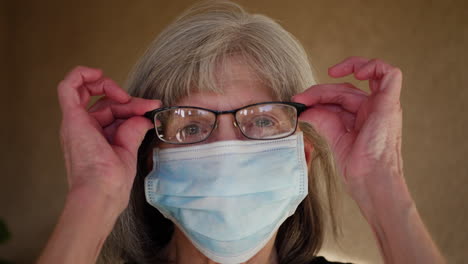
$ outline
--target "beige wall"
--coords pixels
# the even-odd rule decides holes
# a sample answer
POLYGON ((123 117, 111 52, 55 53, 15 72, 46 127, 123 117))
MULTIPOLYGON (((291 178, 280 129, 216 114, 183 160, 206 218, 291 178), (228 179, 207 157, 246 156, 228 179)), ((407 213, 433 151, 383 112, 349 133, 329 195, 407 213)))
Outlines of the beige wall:
MULTIPOLYGON (((327 67, 350 55, 378 57, 402 68, 405 77, 402 98, 404 113, 404 143, 403 147, 406 179, 422 216, 437 243, 451 263, 462 263, 466 259, 468 208, 467 202, 468 172, 468 117, 468 62, 468 3, 461 1, 344 1, 316 0, 288 1, 242 0, 241 4, 253 11, 264 13, 280 21, 285 28, 297 36, 306 46, 321 82, 333 81, 325 75, 327 67)), ((67 71, 78 64, 102 68, 112 78, 122 84, 132 65, 157 33, 177 14, 194 1, 57 1, 46 0, 42 1, 10 1, 8 5, 2 3, 0 34, 2 81, 2 168, 4 172, 0 186, 0 217, 7 220, 14 237, 6 246, 0 246, 0 256, 22 263, 31 263, 43 246, 61 209, 67 189, 64 168, 57 135, 60 119, 55 87, 67 71)), ((340 239, 341 249, 331 243, 323 253, 362 263, 381 263, 372 233, 352 201, 346 200, 343 209, 344 238, 340 239)))

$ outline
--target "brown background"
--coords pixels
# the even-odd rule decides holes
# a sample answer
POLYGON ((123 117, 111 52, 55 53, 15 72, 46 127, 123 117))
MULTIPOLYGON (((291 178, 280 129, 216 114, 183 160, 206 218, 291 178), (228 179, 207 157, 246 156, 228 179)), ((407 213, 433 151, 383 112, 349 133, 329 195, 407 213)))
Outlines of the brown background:
MULTIPOLYGON (((302 41, 309 53, 321 82, 333 81, 325 75, 327 67, 350 55, 380 58, 400 67, 404 74, 404 87, 402 98, 404 113, 404 136, 403 149, 406 179, 420 212, 436 242, 452 264, 466 262, 468 208, 467 204, 468 168, 468 117, 468 78, 466 72, 468 68, 468 3, 461 1, 307 1, 244 1, 238 1, 249 10, 266 14, 276 19, 302 41)), ((2 93, 1 166, 3 174, 0 186, 0 216, 6 220, 14 236, 8 244, 0 246, 0 256, 21 263, 31 263, 38 255, 53 227, 60 211, 67 191, 65 173, 58 140, 60 113, 56 96, 56 85, 73 66, 80 64, 104 69, 107 75, 122 84, 131 67, 157 33, 193 1, 47 1, 1 1, 0 14, 1 77, 2 93)), ((333 259, 343 259, 363 263, 382 263, 372 233, 352 201, 345 199, 343 211, 344 237, 340 239, 340 248, 331 242, 323 253, 333 259)))

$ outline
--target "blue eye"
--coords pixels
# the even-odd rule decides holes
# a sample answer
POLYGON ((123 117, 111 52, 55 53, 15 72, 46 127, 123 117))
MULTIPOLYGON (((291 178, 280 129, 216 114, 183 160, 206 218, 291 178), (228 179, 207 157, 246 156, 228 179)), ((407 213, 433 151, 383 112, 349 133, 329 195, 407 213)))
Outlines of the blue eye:
POLYGON ((185 126, 185 127, 181 129, 181 131, 184 135, 191 136, 199 134, 201 131, 200 127, 194 124, 190 124, 192 125, 185 126))
POLYGON ((270 119, 263 117, 261 118, 259 118, 255 119, 254 124, 255 122, 255 126, 260 127, 269 127, 274 125, 273 121, 270 119))

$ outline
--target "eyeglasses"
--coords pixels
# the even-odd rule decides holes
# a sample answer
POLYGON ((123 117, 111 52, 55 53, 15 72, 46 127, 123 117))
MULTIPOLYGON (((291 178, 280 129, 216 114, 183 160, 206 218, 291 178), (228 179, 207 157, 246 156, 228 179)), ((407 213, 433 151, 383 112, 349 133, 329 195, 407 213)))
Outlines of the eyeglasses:
POLYGON ((247 138, 257 140, 267 140, 283 138, 291 135, 296 131, 299 114, 305 110, 306 106, 300 103, 286 102, 264 102, 249 105, 236 109, 228 111, 217 111, 200 107, 186 106, 178 106, 161 108, 145 113, 145 116, 153 121, 158 138, 164 142, 172 144, 192 144, 201 142, 205 140, 210 136, 217 125, 217 116, 224 114, 233 114, 235 121, 234 125, 238 127, 243 135, 247 138))

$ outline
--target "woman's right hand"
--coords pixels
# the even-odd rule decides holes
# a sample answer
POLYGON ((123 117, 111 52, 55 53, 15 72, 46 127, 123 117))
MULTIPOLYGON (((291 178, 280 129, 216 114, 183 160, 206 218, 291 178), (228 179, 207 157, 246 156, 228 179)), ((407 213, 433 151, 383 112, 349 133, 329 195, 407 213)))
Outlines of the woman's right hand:
POLYGON ((70 72, 58 86, 58 95, 63 116, 60 131, 61 142, 65 160, 70 194, 84 192, 85 196, 104 195, 112 198, 119 210, 123 210, 127 206, 130 192, 136 172, 136 165, 138 148, 146 133, 153 125, 150 121, 142 116, 146 112, 162 106, 160 101, 131 97, 111 79, 104 77, 101 70, 79 66, 70 72), (91 107, 87 109, 91 96, 105 95, 91 107))

